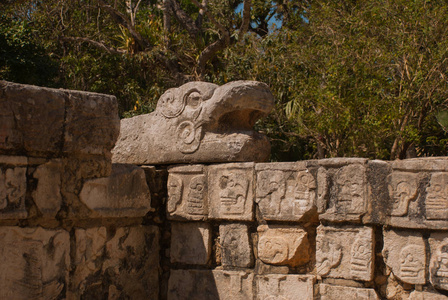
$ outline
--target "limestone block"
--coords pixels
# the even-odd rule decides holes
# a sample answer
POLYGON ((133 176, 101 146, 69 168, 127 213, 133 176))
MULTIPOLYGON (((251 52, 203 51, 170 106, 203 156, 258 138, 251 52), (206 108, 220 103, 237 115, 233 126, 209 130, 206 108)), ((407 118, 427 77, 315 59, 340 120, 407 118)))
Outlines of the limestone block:
POLYGON ((115 230, 108 230, 104 227, 75 230, 75 251, 73 263, 73 272, 69 299, 104 299, 108 294, 110 299, 114 294, 115 299, 157 299, 159 286, 158 276, 159 260, 159 229, 154 226, 138 226, 134 227, 122 227, 115 230))
POLYGON ((448 300, 448 297, 444 295, 432 292, 416 291, 412 291, 414 292, 411 292, 409 297, 408 300, 448 300))
POLYGON ((59 152, 59 148, 62 143, 63 130, 65 107, 65 91, 13 83, 4 81, 0 81, 0 152, 8 154, 12 154, 23 153, 28 155, 32 155, 49 153, 53 154, 59 152))
POLYGON ((310 218, 311 215, 316 215, 316 191, 317 185, 313 174, 308 170, 303 162, 297 163, 265 163, 256 165, 256 201, 260 210, 261 217, 266 220, 303 221, 310 218))
MULTIPOLYGON (((390 206, 386 209, 389 212, 387 218, 385 218, 384 223, 395 227, 410 228, 448 229, 448 172, 423 172, 417 169, 412 172, 408 171, 394 170, 392 174, 388 177, 389 195, 390 206)), ((442 167, 445 165, 438 160, 442 167)), ((423 160, 429 162, 435 162, 431 160, 423 160)), ((416 161, 410 165, 416 165, 416 161)), ((421 164, 416 166, 424 167, 421 164)), ((437 166, 433 165, 432 170, 437 166)))
POLYGON ((59 156, 63 153, 73 154, 106 155, 110 160, 110 152, 118 136, 119 128, 118 106, 114 96, 104 95, 93 93, 56 89, 52 89, 0 81, 0 153, 15 155, 19 153, 38 157, 59 156))
POLYGON ((119 134, 120 126, 120 122, 118 114, 118 105, 115 96, 101 94, 88 92, 72 91, 67 91, 68 95, 66 103, 67 108, 63 149, 63 153, 76 153, 94 155, 105 155, 110 157, 110 151, 114 146, 119 134))
POLYGON ((253 126, 258 119, 266 115, 272 110, 274 103, 274 98, 266 84, 253 81, 238 81, 228 83, 220 87, 212 83, 200 82, 191 82, 177 88, 167 90, 159 99, 156 109, 153 113, 122 120, 119 139, 113 151, 113 162, 140 164, 163 164, 186 163, 221 162, 252 161, 265 161, 269 158, 270 146, 268 139, 263 135, 253 130, 253 126))
POLYGON ((177 262, 187 264, 195 264, 204 265, 209 262, 211 254, 211 225, 207 223, 194 222, 188 223, 179 223, 173 222, 171 225, 171 245, 170 258, 172 263, 177 262))
POLYGON ((374 242, 373 229, 369 227, 363 227, 345 226, 341 227, 327 226, 320 225, 317 229, 316 246, 316 264, 317 274, 323 277, 341 278, 366 281, 370 281, 373 277, 374 259, 374 242))
POLYGON ((430 251, 431 255, 429 271, 430 275, 430 281, 434 287, 439 289, 448 290, 448 235, 447 231, 442 233, 432 233, 429 239, 430 251))
POLYGON ((360 288, 341 286, 336 286, 325 284, 320 284, 319 287, 320 300, 346 300, 350 299, 363 300, 378 300, 380 299, 376 293, 374 289, 364 288, 360 288))
POLYGON ((33 173, 33 177, 38 180, 36 190, 34 190, 32 194, 33 200, 43 217, 54 218, 60 209, 62 202, 61 186, 62 182, 61 175, 64 171, 62 168, 62 163, 60 159, 56 159, 48 162, 37 167, 35 172, 33 173))
POLYGON ((383 232, 384 239, 383 256, 387 265, 391 268, 395 276, 405 283, 414 284, 426 284, 426 254, 425 243, 421 234, 409 231, 385 230, 383 232))
POLYGON ((19 219, 26 218, 28 214, 25 205, 25 198, 27 189, 26 174, 26 167, 16 167, 4 165, 0 165, 0 219, 19 219))
MULTIPOLYGON (((324 203, 319 203, 319 208, 325 208, 325 211, 318 217, 323 220, 340 222, 344 221, 361 222, 363 216, 367 214, 368 210, 368 194, 366 172, 366 165, 359 163, 353 163, 351 164, 336 168, 326 168, 327 174, 326 176, 332 183, 330 190, 326 199, 322 197, 319 197, 319 201, 324 201, 324 203)), ((335 166, 339 166, 337 163, 335 166)))
POLYGON ((253 260, 252 251, 250 243, 249 238, 248 226, 243 224, 224 224, 219 226, 220 241, 222 257, 221 256, 222 266, 249 267, 253 264, 253 260))
POLYGON ((228 300, 242 300, 253 299, 252 285, 253 283, 253 274, 245 271, 201 270, 171 270, 168 286, 168 300, 187 300, 194 299, 213 300, 217 299, 228 300))
POLYGON ((258 243, 258 256, 264 263, 276 265, 286 265, 294 267, 307 263, 310 258, 310 244, 309 244, 306 231, 300 228, 294 227, 281 226, 269 225, 271 226, 263 225, 257 228, 259 236, 258 243))
POLYGON ((65 299, 70 265, 70 240, 69 233, 63 230, 47 230, 40 227, 34 228, 4 227, 0 227, 0 299, 65 299))
POLYGON ((256 276, 256 286, 257 300, 314 300, 314 284, 316 280, 315 276, 309 275, 281 275, 269 274, 271 275, 256 276))
POLYGON ((254 163, 235 163, 231 164, 213 165, 208 168, 208 178, 209 188, 208 192, 209 204, 209 218, 215 219, 236 220, 242 220, 251 221, 253 218, 253 211, 254 195, 253 191, 254 181, 254 163))
POLYGON ((178 220, 186 219, 187 220, 206 220, 208 215, 208 201, 207 180, 204 166, 200 165, 196 165, 192 166, 181 166, 169 168, 168 184, 168 191, 167 214, 169 219, 178 220))
POLYGON ((448 172, 448 161, 446 157, 426 157, 422 158, 416 158, 412 159, 396 160, 392 162, 392 166, 394 170, 409 171, 416 171, 414 170, 429 172, 448 172))
POLYGON ((84 184, 80 194, 80 200, 90 209, 98 213, 98 217, 143 217, 151 208, 151 198, 144 171, 140 168, 134 165, 116 164, 112 164, 112 172, 109 177, 87 180, 84 184))

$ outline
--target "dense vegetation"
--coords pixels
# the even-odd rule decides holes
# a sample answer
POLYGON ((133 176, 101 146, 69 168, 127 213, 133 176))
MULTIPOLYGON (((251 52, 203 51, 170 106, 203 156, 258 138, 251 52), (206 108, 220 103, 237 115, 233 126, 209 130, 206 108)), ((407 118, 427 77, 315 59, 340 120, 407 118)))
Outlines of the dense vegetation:
POLYGON ((273 160, 292 160, 341 156, 357 156, 382 159, 392 159, 419 156, 447 155, 447 138, 443 125, 447 123, 448 85, 448 1, 432 0, 365 0, 361 1, 313 0, 281 0, 277 1, 239 0, 34 0, 30 1, 2 1, 0 5, 0 78, 17 82, 100 92, 117 95, 121 116, 126 117, 152 111, 159 96, 168 88, 193 80, 203 80, 223 84, 229 81, 243 79, 259 80, 268 83, 277 99, 276 111, 255 126, 269 135, 274 146, 273 160))

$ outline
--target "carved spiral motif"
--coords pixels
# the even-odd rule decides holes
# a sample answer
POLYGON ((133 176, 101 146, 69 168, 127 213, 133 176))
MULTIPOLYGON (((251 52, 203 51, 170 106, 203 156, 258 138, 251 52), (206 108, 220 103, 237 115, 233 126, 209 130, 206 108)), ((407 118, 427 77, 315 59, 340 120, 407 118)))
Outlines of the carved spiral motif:
POLYGON ((185 107, 185 98, 183 97, 176 97, 176 92, 175 94, 173 90, 167 90, 161 97, 159 101, 159 105, 161 109, 161 113, 164 117, 169 118, 174 118, 180 115, 183 111, 185 107))
POLYGON ((178 149, 183 153, 191 153, 195 152, 198 148, 200 144, 201 132, 201 128, 196 128, 192 122, 188 121, 183 121, 185 122, 180 123, 178 127, 176 132, 177 142, 178 149))

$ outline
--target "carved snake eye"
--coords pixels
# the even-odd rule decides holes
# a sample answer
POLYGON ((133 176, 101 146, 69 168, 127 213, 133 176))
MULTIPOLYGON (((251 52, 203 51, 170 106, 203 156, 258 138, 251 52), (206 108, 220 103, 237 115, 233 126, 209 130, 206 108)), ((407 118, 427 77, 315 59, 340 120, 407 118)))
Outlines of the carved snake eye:
POLYGON ((198 90, 194 89, 187 93, 186 92, 184 103, 185 101, 186 105, 190 106, 194 108, 195 108, 201 104, 202 100, 202 96, 199 92, 198 90))
POLYGON ((161 112, 161 114, 167 118, 173 118, 179 116, 183 111, 185 107, 185 102, 183 98, 177 97, 176 92, 175 94, 173 90, 168 90, 168 91, 164 93, 161 97, 159 101, 158 106, 160 106, 161 112))

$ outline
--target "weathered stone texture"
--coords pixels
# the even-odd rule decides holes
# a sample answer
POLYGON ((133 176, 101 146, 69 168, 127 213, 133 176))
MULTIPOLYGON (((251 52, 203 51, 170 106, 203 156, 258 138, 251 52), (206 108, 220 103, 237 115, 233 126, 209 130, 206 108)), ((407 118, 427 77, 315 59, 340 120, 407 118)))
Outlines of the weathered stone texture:
POLYGON ((80 199, 88 208, 97 213, 99 217, 143 217, 151 208, 151 198, 149 189, 147 185, 144 170, 133 165, 117 164, 112 164, 112 174, 108 177, 92 179, 85 182, 80 193, 80 199))
POLYGON ((448 290, 448 232, 442 233, 432 233, 429 239, 430 251, 431 254, 429 270, 430 276, 430 280, 433 286, 440 289, 448 290))
POLYGON ((207 179, 204 166, 200 165, 196 165, 194 166, 180 166, 171 168, 168 170, 169 174, 168 179, 168 191, 167 214, 168 218, 175 220, 180 220, 184 219, 189 220, 206 220, 208 215, 208 200, 207 179))
POLYGON ((409 231, 383 230, 384 240, 383 256, 387 265, 391 268, 393 273, 402 281, 411 284, 426 284, 426 254, 425 243, 421 234, 409 231))
POLYGON ((246 267, 251 267, 253 260, 252 250, 250 244, 248 226, 244 224, 224 224, 219 226, 220 239, 221 253, 221 261, 223 266, 246 267))
POLYGON ((318 275, 324 277, 328 277, 350 279, 369 281, 373 279, 374 257, 374 247, 373 232, 372 228, 366 227, 357 227, 351 226, 337 227, 320 225, 317 229, 316 246, 316 267, 318 275))
POLYGON ((256 164, 256 199, 260 212, 262 218, 266 220, 305 221, 317 213, 316 206, 316 190, 317 186, 316 181, 313 175, 306 167, 304 163, 266 163, 266 164, 256 164))
POLYGON ((242 271, 203 270, 172 270, 169 278, 168 295, 168 300, 187 300, 194 299, 213 300, 217 299, 228 300, 242 300, 253 299, 252 285, 253 283, 253 273, 242 271))
POLYGON ((61 299, 66 297, 66 293, 68 282, 70 259, 69 260, 70 246, 69 233, 63 230, 47 230, 40 227, 34 228, 4 227, 0 227, 0 299, 61 299))
POLYGON ((263 225, 258 227, 258 232, 259 236, 258 241, 258 256, 265 264, 282 265, 287 265, 293 267, 299 266, 307 263, 310 259, 310 246, 305 229, 283 226, 263 225))
POLYGON ((100 299, 107 295, 115 299, 157 299, 159 291, 158 269, 159 265, 159 229, 154 226, 138 226, 134 227, 125 227, 117 228, 114 232, 103 227, 86 229, 75 229, 75 247, 74 270, 71 285, 69 299, 100 299))
POLYGON ((209 202, 209 218, 215 219, 234 220, 240 220, 251 221, 253 218, 253 211, 254 195, 253 191, 254 181, 254 163, 243 163, 239 164, 235 163, 233 164, 213 165, 208 168, 209 202))
POLYGON ((37 180, 37 188, 32 194, 33 200, 43 217, 48 218, 54 218, 60 210, 62 203, 62 197, 61 190, 62 180, 61 176, 62 170, 62 163, 60 159, 56 159, 48 162, 37 167, 32 176, 37 180))
POLYGON ((31 156, 58 156, 63 152, 67 154, 98 154, 110 156, 110 151, 117 138, 119 130, 118 105, 114 96, 86 92, 52 89, 0 81, 0 153, 14 155, 19 153, 31 156))
POLYGON ((369 201, 366 172, 366 160, 333 159, 319 161, 319 163, 325 167, 325 171, 321 169, 319 178, 319 185, 323 181, 328 181, 332 183, 323 183, 324 187, 326 185, 329 190, 326 193, 322 186, 319 192, 320 196, 318 197, 319 201, 318 205, 320 214, 319 219, 337 222, 347 221, 361 223, 363 216, 368 213, 369 201), (344 165, 346 162, 351 164, 344 165))
POLYGON ((171 223, 171 247, 170 254, 171 262, 174 263, 194 264, 203 265, 209 263, 211 252, 211 225, 207 223, 194 222, 188 223, 176 223, 171 223))
POLYGON ((325 284, 319 284, 319 290, 320 298, 318 299, 325 300, 346 300, 350 299, 363 300, 378 300, 380 299, 376 293, 374 289, 362 288, 349 287, 343 286, 336 286, 325 284))
POLYGON ((28 214, 25 207, 25 198, 27 189, 26 172, 26 167, 9 167, 4 165, 0 165, 0 219, 19 219, 26 218, 28 214))
POLYGON ((190 82, 178 88, 168 90, 160 97, 156 109, 153 113, 122 120, 120 136, 116 146, 113 151, 113 162, 140 164, 167 164, 191 162, 195 163, 210 162, 267 161, 270 151, 270 144, 266 137, 252 129, 254 124, 259 118, 268 114, 273 107, 274 99, 267 85, 253 81, 235 81, 219 87, 214 84, 203 82, 190 82))
POLYGON ((270 274, 272 275, 256 276, 256 286, 257 300, 272 300, 276 299, 287 300, 314 300, 314 290, 315 276, 309 275, 280 275, 270 274))
POLYGON ((417 291, 413 291, 410 295, 408 300, 448 300, 448 297, 441 294, 430 292, 417 291))

